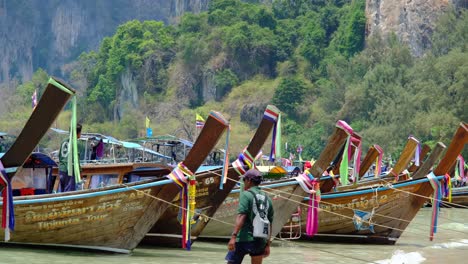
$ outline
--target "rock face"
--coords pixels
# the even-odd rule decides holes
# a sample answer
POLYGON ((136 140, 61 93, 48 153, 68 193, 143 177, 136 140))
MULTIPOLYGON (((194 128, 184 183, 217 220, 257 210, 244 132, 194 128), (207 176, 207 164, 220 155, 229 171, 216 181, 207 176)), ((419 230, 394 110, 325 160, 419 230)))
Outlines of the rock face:
MULTIPOLYGON (((161 20, 167 23, 177 22, 177 17, 186 12, 198 13, 207 9, 211 0, 102 0, 98 1, 88 0, 79 1, 73 0, 0 0, 0 86, 13 80, 24 81, 29 80, 36 69, 43 68, 49 73, 65 78, 66 64, 74 60, 83 52, 88 52, 97 48, 104 37, 113 35, 118 25, 133 19, 144 20, 161 20)), ((451 3, 457 6, 466 6, 466 0, 367 0, 368 34, 379 32, 384 35, 394 32, 398 35, 400 39, 409 44, 414 55, 420 56, 424 53, 424 49, 430 46, 430 36, 435 22, 440 13, 451 3)), ((246 0, 244 1, 270 4, 275 0, 246 0)), ((205 79, 208 85, 212 84, 212 75, 209 71, 205 79)), ((205 89, 206 96, 210 98, 215 96, 212 89, 205 89)))
POLYGON ((413 55, 418 57, 423 55, 426 49, 431 47, 431 36, 436 22, 439 16, 452 4, 456 6, 460 6, 460 0, 367 0, 366 6, 367 28, 367 34, 370 35, 377 33, 385 37, 394 32, 401 41, 408 44, 413 55))
POLYGON ((113 35, 119 25, 133 19, 144 20, 159 20, 168 23, 175 20, 174 18, 181 15, 185 12, 200 12, 207 8, 209 0, 102 0, 98 1, 90 0, 83 1, 67 0, 38 0, 0 0, 0 84, 8 83, 13 80, 26 81, 30 79, 34 71, 41 67, 51 74, 63 77, 64 73, 63 65, 76 59, 81 53, 96 49, 104 37, 113 35))

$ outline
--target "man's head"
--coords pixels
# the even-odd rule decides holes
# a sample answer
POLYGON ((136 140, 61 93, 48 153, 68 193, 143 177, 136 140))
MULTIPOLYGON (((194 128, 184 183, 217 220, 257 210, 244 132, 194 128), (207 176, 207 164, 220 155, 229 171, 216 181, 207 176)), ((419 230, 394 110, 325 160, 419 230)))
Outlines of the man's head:
POLYGON ((246 185, 246 188, 248 183, 250 185, 247 187, 253 186, 257 186, 261 183, 263 179, 262 175, 258 170, 254 169, 249 169, 242 177, 242 179, 246 185))
POLYGON ((82 125, 79 123, 77 123, 76 128, 77 138, 79 138, 81 134, 82 129, 82 125))

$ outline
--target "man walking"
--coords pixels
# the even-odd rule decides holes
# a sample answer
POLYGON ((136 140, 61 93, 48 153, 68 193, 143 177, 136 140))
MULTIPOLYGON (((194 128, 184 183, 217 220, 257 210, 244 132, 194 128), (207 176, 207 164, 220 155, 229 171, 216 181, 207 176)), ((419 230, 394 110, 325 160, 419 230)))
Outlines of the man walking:
POLYGON ((262 191, 260 190, 259 185, 262 180, 262 175, 257 169, 251 169, 245 173, 241 179, 244 183, 244 191, 240 193, 238 213, 234 229, 230 240, 228 244, 229 251, 226 257, 228 264, 240 264, 246 254, 251 255, 251 264, 261 264, 264 257, 268 257, 270 253, 271 227, 273 220, 274 213, 271 199, 262 191), (255 229, 260 225, 259 231, 255 229))

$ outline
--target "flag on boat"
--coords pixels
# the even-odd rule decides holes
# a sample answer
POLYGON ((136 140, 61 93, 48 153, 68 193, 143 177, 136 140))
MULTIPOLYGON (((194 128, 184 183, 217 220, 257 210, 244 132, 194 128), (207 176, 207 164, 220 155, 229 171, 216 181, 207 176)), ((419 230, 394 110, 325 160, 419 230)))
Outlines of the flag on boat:
POLYGON ((146 136, 148 137, 152 137, 152 129, 150 127, 150 118, 149 120, 148 116, 146 116, 145 124, 146 130, 146 136))
POLYGON ((145 127, 148 128, 150 127, 150 120, 147 115, 146 118, 145 127))
POLYGON ((199 129, 203 128, 203 127, 205 123, 205 121, 203 117, 197 113, 196 114, 196 128, 200 128, 199 129))
POLYGON ((36 107, 37 103, 37 89, 35 89, 33 94, 31 98, 32 100, 32 108, 34 109, 36 107))

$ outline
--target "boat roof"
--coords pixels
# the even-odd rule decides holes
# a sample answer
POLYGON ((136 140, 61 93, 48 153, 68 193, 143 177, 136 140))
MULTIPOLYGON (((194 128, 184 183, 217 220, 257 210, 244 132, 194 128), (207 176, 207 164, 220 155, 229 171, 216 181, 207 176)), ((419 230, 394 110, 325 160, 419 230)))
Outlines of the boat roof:
POLYGON ((57 167, 57 163, 54 161, 47 155, 43 153, 35 152, 33 152, 26 161, 23 165, 23 168, 40 168, 53 167, 57 167))
POLYGON ((188 140, 179 138, 175 136, 167 134, 166 135, 162 135, 151 137, 140 138, 132 140, 132 141, 141 142, 148 142, 157 143, 162 145, 166 145, 168 146, 178 144, 180 143, 189 147, 193 147, 194 143, 188 140))
MULTIPOLYGON (((81 140, 98 140, 102 139, 105 144, 112 144, 121 146, 128 149, 135 149, 140 150, 153 155, 167 159, 172 159, 171 157, 164 155, 160 153, 144 147, 138 143, 126 141, 121 141, 111 136, 104 135, 99 133, 81 133, 80 141, 81 140)), ((55 128, 50 128, 54 131, 60 134, 68 134, 69 132, 67 131, 55 128)))
POLYGON ((213 170, 220 169, 224 166, 217 165, 215 166, 209 165, 204 165, 200 166, 197 170, 196 173, 200 173, 213 170))
MULTIPOLYGON (((41 168, 52 167, 56 167, 58 166, 56 162, 52 160, 52 158, 46 154, 38 152, 32 152, 22 167, 25 168, 41 168)), ((4 154, 6 153, 0 153, 0 159, 4 154)))

